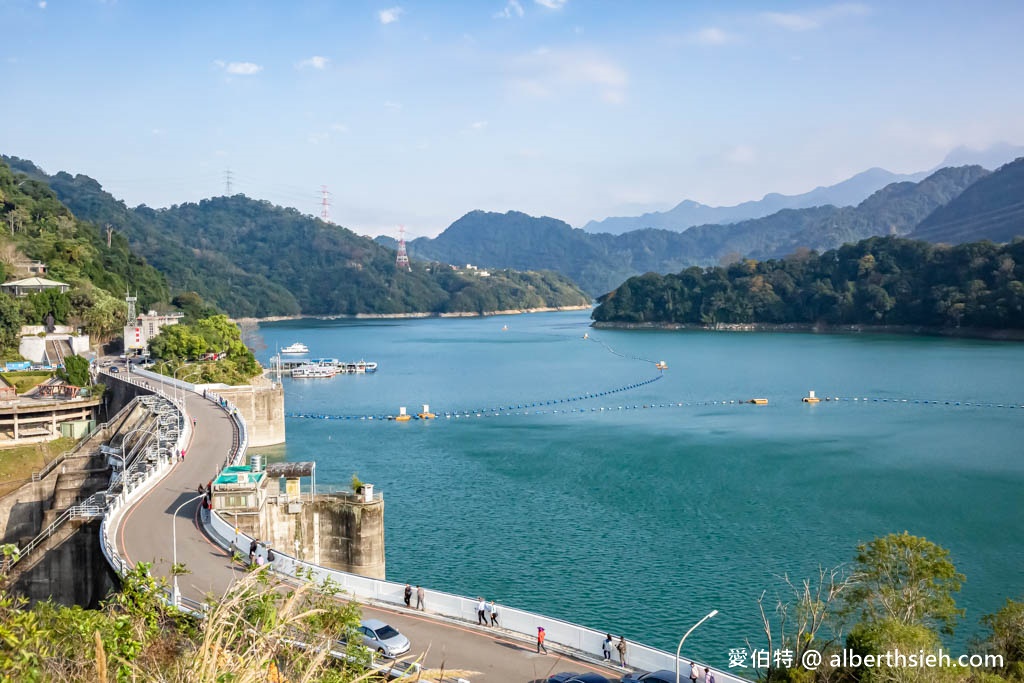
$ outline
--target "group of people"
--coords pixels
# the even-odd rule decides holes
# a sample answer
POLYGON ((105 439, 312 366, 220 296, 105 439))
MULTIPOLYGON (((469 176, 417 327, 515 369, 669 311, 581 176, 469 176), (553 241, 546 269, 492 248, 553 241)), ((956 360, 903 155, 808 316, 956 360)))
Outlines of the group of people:
POLYGON ((275 556, 272 549, 254 539, 251 541, 249 549, 249 564, 250 568, 255 567, 260 568, 275 560, 275 556), (263 554, 258 553, 260 546, 264 546, 267 551, 263 554))
POLYGON ((498 607, 494 601, 487 602, 483 597, 478 597, 478 602, 476 608, 478 616, 478 625, 491 626, 499 626, 498 611, 498 607))
MULTIPOLYGON (((421 611, 425 610, 424 605, 425 591, 422 586, 418 585, 415 587, 416 603, 416 609, 421 611)), ((411 601, 414 590, 411 585, 407 584, 404 590, 404 600, 406 607, 411 608, 411 601)))
POLYGON ((705 683, 715 683, 715 678, 709 667, 704 667, 704 673, 701 677, 700 671, 700 667, 691 661, 690 664, 691 669, 689 678, 690 678, 691 683, 695 683, 699 680, 705 683))
MULTIPOLYGON (((620 636, 617 644, 614 644, 614 648, 618 651, 620 663, 622 667, 627 667, 627 645, 624 636, 620 636)), ((605 661, 612 661, 613 638, 611 634, 606 634, 606 637, 602 644, 602 654, 605 661)))

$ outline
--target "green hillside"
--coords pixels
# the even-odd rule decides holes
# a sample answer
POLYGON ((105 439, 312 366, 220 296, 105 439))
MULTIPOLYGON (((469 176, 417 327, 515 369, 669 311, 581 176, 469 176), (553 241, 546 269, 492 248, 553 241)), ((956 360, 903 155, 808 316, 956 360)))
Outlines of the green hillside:
POLYGON ((502 214, 477 211, 466 214, 434 239, 420 238, 408 244, 411 255, 454 263, 471 263, 488 267, 543 268, 561 272, 595 295, 611 290, 629 276, 647 272, 672 272, 691 265, 711 265, 743 258, 776 258, 802 250, 823 250, 876 235, 906 235, 936 208, 948 202, 988 172, 979 166, 942 169, 917 183, 905 182, 891 184, 871 195, 858 206, 839 208, 831 206, 783 210, 766 217, 727 225, 700 225, 682 233, 658 229, 644 229, 618 235, 586 233, 552 217, 535 218, 515 211, 502 214))
MULTIPOLYGON (((133 246, 165 274, 173 289, 195 291, 234 316, 366 314, 395 314, 419 312, 485 312, 497 310, 585 305, 590 299, 566 278, 554 273, 498 271, 487 277, 437 264, 413 261, 411 272, 395 268, 395 252, 351 231, 287 209, 240 195, 214 198, 158 210, 142 206, 131 210, 104 190, 91 177, 58 173, 50 178, 33 166, 30 170, 51 184, 58 196, 80 215, 118 228, 133 246)), ((27 162, 17 161, 28 170, 27 162)))
POLYGON ((988 176, 973 184, 951 202, 937 209, 922 222, 913 233, 913 237, 934 242, 956 243, 986 239, 996 242, 1007 242, 1024 234, 1024 157, 1000 168, 988 176))
POLYGON ((17 345, 16 333, 21 324, 42 324, 47 314, 53 314, 57 323, 81 326, 94 338, 102 341, 118 333, 124 324, 126 311, 123 299, 126 290, 138 291, 140 305, 144 307, 169 299, 168 287, 162 274, 130 251, 128 242, 122 234, 112 234, 109 247, 104 231, 97 225, 79 219, 61 203, 52 190, 41 182, 14 171, 0 160, 0 220, 5 229, 0 237, 0 273, 5 281, 26 275, 17 271, 16 264, 27 260, 43 262, 48 267, 46 278, 70 284, 71 290, 63 294, 53 290, 16 299, 0 293, 0 346, 9 349, 17 345))
POLYGON ((986 242, 947 247, 895 237, 875 237, 819 255, 812 254, 762 262, 747 260, 725 267, 703 268, 694 267, 672 275, 649 274, 628 279, 622 286, 606 295, 592 314, 595 322, 711 324, 771 323, 897 325, 1007 329, 1024 329, 1024 240, 1001 246, 986 242))

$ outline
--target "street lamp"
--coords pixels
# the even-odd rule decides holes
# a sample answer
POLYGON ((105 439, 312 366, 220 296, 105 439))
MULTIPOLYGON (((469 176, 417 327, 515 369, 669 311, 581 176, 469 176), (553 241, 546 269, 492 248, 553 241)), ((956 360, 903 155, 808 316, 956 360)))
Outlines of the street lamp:
MULTIPOLYGON (((177 395, 179 388, 176 382, 173 386, 174 390, 174 400, 183 414, 184 414, 185 391, 181 388, 182 395, 180 404, 177 403, 178 400, 177 395)), ((191 377, 202 373, 205 368, 193 369, 193 372, 186 374, 184 377, 180 378, 182 382, 191 377)), ((186 364, 179 367, 173 373, 174 380, 178 380, 177 373, 184 369, 190 367, 186 364)))
POLYGON ((705 621, 717 615, 719 610, 715 609, 701 619, 684 634, 678 645, 675 664, 676 683, 680 682, 679 673, 679 660, 682 646, 688 636, 705 621))
POLYGON ((172 602, 174 607, 178 607, 180 594, 179 592, 178 581, 176 570, 177 565, 176 554, 176 519, 179 511, 186 505, 204 496, 206 494, 199 494, 187 500, 177 507, 172 516, 172 563, 171 572, 173 577, 172 590, 172 602))

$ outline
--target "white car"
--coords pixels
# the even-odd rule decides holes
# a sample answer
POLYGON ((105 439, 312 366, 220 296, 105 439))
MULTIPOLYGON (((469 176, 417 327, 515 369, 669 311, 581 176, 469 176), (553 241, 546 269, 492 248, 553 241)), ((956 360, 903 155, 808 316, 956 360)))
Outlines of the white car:
POLYGON ((359 630, 363 637, 364 646, 386 657, 392 658, 397 657, 409 652, 411 645, 408 639, 394 628, 382 621, 375 619, 368 619, 361 622, 359 630))

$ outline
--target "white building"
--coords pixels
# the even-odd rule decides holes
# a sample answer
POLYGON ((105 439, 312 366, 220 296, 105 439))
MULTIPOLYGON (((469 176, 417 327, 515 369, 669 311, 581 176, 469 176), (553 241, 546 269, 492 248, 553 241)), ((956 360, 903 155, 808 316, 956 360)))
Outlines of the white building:
POLYGON ((137 318, 135 325, 129 325, 124 328, 124 336, 125 350, 136 350, 145 353, 148 349, 148 342, 157 335, 164 326, 178 324, 184 313, 177 312, 165 314, 159 314, 155 311, 150 311, 145 314, 140 314, 137 318))

